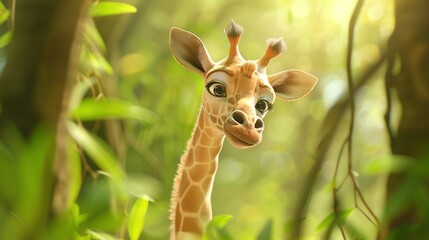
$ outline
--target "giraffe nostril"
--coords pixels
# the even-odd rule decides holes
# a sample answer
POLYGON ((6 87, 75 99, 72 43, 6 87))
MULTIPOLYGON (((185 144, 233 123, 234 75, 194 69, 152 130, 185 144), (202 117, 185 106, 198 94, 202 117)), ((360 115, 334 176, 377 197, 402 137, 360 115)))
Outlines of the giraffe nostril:
POLYGON ((245 122, 245 118, 244 113, 243 113, 240 111, 236 111, 234 112, 233 112, 231 116, 234 121, 241 125, 243 125, 245 122))
POLYGON ((255 127, 254 125, 255 129, 258 129, 256 130, 261 129, 265 126, 264 125, 263 121, 259 118, 258 118, 255 123, 255 127))

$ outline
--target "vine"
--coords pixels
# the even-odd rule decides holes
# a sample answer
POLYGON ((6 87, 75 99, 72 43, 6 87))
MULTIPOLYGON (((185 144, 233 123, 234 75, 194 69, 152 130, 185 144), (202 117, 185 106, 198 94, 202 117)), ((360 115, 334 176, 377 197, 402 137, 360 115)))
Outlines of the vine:
POLYGON ((350 110, 350 119, 348 131, 348 134, 341 147, 337 160, 333 177, 333 187, 332 191, 333 197, 333 203, 334 219, 325 237, 329 238, 330 235, 335 224, 339 228, 343 239, 347 239, 342 224, 344 217, 340 214, 344 214, 344 210, 340 212, 339 208, 338 193, 342 188, 347 179, 350 179, 353 186, 354 202, 354 208, 360 211, 368 221, 378 228, 380 224, 379 219, 369 205, 362 192, 359 186, 356 178, 357 174, 353 169, 353 140, 356 106, 354 97, 356 90, 354 84, 352 68, 352 61, 354 37, 354 30, 360 13, 364 3, 364 0, 358 0, 350 20, 349 26, 348 39, 347 56, 346 65, 349 96, 348 102, 350 110), (347 147, 347 174, 340 182, 337 187, 338 174, 342 156, 347 147), (359 200, 363 204, 363 208, 359 203, 359 200))

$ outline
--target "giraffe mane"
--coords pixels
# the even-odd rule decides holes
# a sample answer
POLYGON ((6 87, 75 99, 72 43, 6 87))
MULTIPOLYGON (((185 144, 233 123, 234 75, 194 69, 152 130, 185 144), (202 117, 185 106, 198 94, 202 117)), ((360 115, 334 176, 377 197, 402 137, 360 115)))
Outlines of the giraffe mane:
MULTIPOLYGON (((170 222, 174 223, 175 221, 176 214, 177 204, 179 200, 179 196, 180 184, 182 180, 182 176, 184 165, 190 151, 191 139, 195 132, 195 128, 191 134, 191 137, 186 144, 187 146, 185 150, 182 155, 178 165, 176 174, 174 178, 173 187, 170 200, 169 217, 170 222)), ((175 225, 171 223, 170 228, 170 232, 174 233, 175 229, 175 225)), ((171 240, 175 240, 174 235, 171 235, 171 240)))

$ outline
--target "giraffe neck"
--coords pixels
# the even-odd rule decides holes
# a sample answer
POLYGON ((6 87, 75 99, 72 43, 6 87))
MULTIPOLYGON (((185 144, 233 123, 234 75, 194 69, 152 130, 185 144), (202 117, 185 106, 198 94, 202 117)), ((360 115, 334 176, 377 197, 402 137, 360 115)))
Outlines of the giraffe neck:
POLYGON ((200 110, 198 120, 188 144, 187 149, 182 156, 176 177, 174 182, 171 203, 171 219, 173 223, 171 227, 172 235, 171 239, 194 239, 190 236, 200 239, 206 225, 211 220, 212 214, 210 198, 214 179, 218 164, 218 157, 222 147, 224 139, 224 134, 214 130, 206 115, 203 110, 200 110))

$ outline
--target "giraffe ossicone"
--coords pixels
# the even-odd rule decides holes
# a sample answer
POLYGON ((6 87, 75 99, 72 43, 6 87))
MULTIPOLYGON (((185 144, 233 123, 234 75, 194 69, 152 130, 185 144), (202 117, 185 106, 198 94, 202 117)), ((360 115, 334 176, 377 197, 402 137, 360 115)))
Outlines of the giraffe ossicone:
POLYGON ((292 69, 270 75, 266 75, 266 69, 271 59, 277 56, 286 50, 286 45, 282 39, 268 39, 265 53, 258 60, 246 60, 241 56, 238 45, 243 31, 241 26, 232 21, 230 25, 224 30, 230 45, 227 58, 217 62, 213 61, 202 41, 194 34, 178 28, 172 28, 170 32, 170 48, 174 57, 182 66, 198 73, 204 78, 205 90, 202 97, 202 102, 198 118, 186 150, 182 156, 180 162, 173 186, 170 214, 171 226, 171 240, 177 240, 200 239, 208 223, 212 217, 212 212, 210 198, 218 163, 218 159, 225 137, 235 148, 246 148, 254 146, 261 142, 264 128, 263 118, 271 108, 276 98, 287 101, 296 100, 308 94, 313 88, 317 82, 317 77, 304 71, 292 69))

